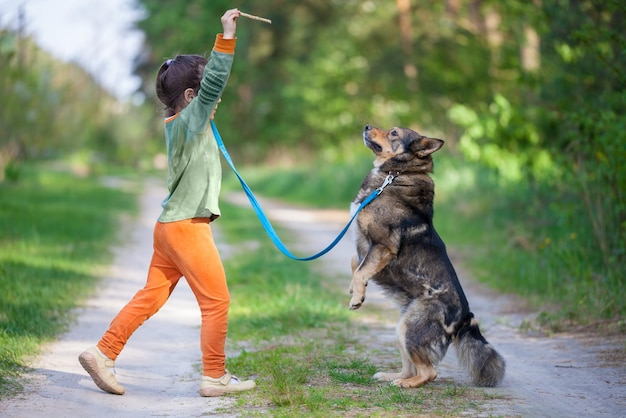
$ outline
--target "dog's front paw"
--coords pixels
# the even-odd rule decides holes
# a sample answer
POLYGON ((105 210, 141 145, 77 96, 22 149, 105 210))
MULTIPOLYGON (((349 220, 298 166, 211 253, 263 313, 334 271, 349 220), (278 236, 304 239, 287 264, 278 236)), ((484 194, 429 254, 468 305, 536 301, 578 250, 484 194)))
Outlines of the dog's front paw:
POLYGON ((363 295, 359 297, 353 294, 352 298, 351 298, 349 306, 350 310, 355 310, 360 308, 365 299, 365 296, 363 295))
POLYGON ((350 305, 349 306, 351 310, 355 310, 360 308, 365 299, 365 294, 367 283, 367 281, 363 281, 357 278, 353 277, 351 281, 349 290, 352 297, 350 301, 350 305))

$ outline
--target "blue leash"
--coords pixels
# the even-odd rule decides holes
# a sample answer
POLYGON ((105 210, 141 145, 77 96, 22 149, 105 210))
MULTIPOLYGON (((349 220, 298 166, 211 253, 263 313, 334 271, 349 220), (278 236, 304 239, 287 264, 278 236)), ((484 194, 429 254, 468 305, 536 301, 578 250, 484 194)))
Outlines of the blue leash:
POLYGON ((277 248, 285 255, 295 260, 302 261, 306 261, 313 260, 320 257, 328 252, 341 240, 348 230, 350 225, 362 209, 379 195, 387 185, 391 184, 395 177, 389 173, 382 186, 372 192, 361 204, 357 209, 347 224, 331 244, 321 251, 309 257, 299 257, 295 256, 284 246, 248 185, 240 175, 236 169, 213 120, 211 120, 211 127, 218 146, 226 160, 239 180, 240 183, 259 219, 262 225, 277 248))

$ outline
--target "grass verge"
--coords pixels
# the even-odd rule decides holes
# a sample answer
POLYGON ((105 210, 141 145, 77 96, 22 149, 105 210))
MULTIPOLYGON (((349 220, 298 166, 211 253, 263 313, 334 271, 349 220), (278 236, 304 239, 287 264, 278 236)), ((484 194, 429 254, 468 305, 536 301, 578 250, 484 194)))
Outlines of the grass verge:
POLYGON ((67 173, 24 167, 18 181, 0 184, 0 397, 20 389, 18 374, 24 369, 24 358, 37 353, 40 344, 54 338, 65 329, 71 320, 70 313, 87 295, 99 276, 100 267, 106 266, 111 256, 109 249, 111 242, 116 238, 118 217, 123 213, 132 213, 136 208, 135 199, 130 193, 105 187, 93 178, 78 178, 67 173))

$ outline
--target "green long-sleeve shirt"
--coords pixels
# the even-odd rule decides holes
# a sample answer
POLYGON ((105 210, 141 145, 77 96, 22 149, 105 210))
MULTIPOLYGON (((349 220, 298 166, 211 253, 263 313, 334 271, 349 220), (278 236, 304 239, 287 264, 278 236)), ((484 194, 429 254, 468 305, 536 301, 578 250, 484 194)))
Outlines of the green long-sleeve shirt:
POLYGON ((165 120, 165 135, 168 159, 168 172, 167 185, 169 194, 162 203, 163 210, 157 221, 170 222, 199 217, 217 218, 220 214, 218 200, 221 187, 222 174, 219 150, 210 126, 210 116, 222 94, 228 80, 234 57, 235 40, 225 40, 219 34, 204 71, 198 96, 193 99, 186 108, 179 113, 165 120))

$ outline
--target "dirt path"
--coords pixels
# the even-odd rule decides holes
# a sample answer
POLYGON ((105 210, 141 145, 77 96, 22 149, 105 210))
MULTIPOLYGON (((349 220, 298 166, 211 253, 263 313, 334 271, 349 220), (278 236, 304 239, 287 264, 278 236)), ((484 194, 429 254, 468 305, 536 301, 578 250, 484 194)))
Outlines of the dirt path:
MULTIPOLYGON (((130 417, 173 416, 178 417, 227 416, 232 398, 207 399, 197 396, 198 372, 193 367, 200 359, 198 340, 200 318, 196 302, 185 282, 181 281, 166 306, 138 330, 117 362, 117 374, 128 392, 123 396, 112 396, 98 390, 77 362, 77 355, 86 347, 95 343, 114 315, 144 282, 151 253, 152 230, 164 193, 160 187, 149 184, 142 199, 142 214, 139 222, 128 222, 126 243, 115 251, 115 259, 98 295, 77 312, 77 320, 72 329, 56 342, 45 347, 43 355, 33 361, 33 369, 24 393, 15 398, 0 402, 0 417, 130 417)), ((497 295, 470 281, 466 274, 458 270, 470 304, 480 323, 486 337, 507 360, 507 375, 502 386, 491 390, 507 400, 494 400, 487 406, 491 414, 499 416, 546 417, 621 417, 626 415, 626 366, 622 363, 612 364, 599 360, 603 351, 619 347, 624 341, 609 341, 600 346, 565 334, 550 338, 522 336, 517 331, 520 322, 534 315, 520 313, 513 298, 497 295)), ((347 221, 347 213, 340 211, 314 211, 284 206, 272 201, 261 200, 263 207, 275 223, 290 229, 294 244, 287 245, 291 251, 300 255, 311 255, 331 242, 347 221)), ((369 320, 368 306, 382 308, 387 319, 369 324, 371 341, 382 349, 394 352, 396 311, 375 287, 370 285, 364 307, 354 313, 355 320, 369 320)), ((345 237, 334 250, 312 263, 319 272, 337 279, 339 288, 346 292, 346 308, 348 303, 349 261, 353 251, 350 237, 345 237)), ((439 378, 467 384, 468 378, 457 365, 452 349, 439 368, 439 378)), ((229 200, 249 205, 242 194, 226 196, 229 200)), ((228 248, 221 246, 222 254, 228 254, 228 248)))

